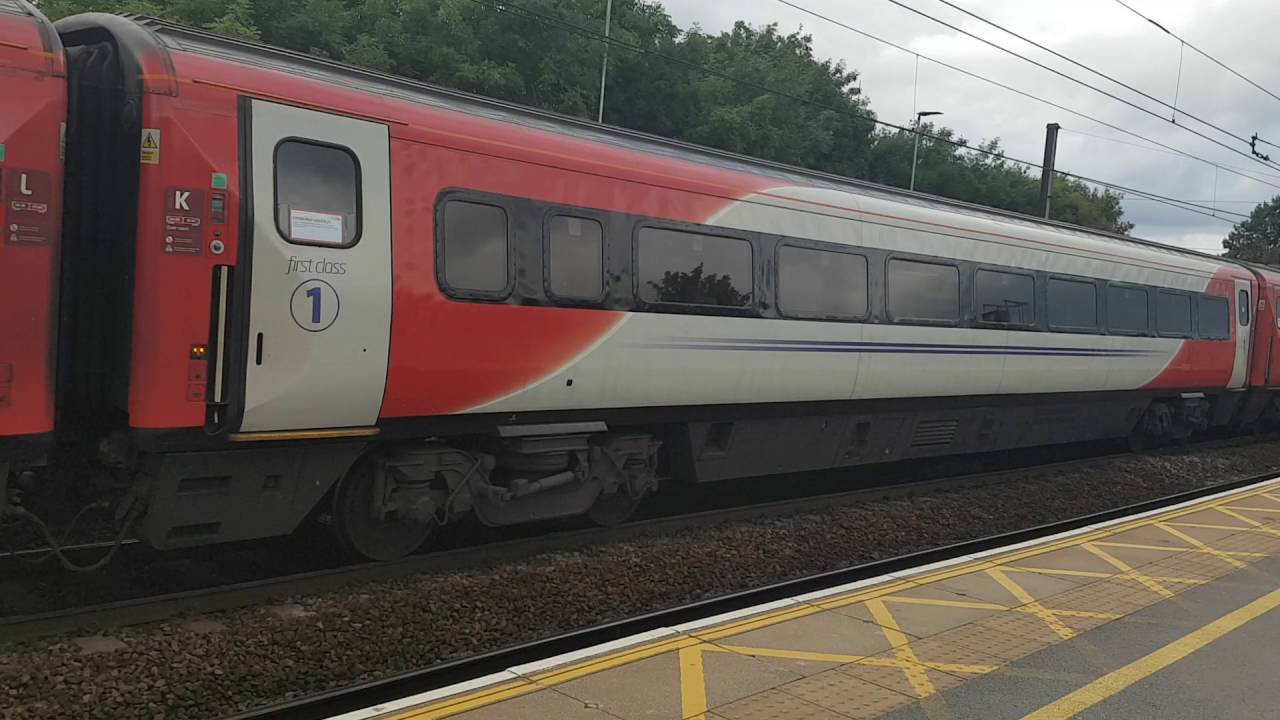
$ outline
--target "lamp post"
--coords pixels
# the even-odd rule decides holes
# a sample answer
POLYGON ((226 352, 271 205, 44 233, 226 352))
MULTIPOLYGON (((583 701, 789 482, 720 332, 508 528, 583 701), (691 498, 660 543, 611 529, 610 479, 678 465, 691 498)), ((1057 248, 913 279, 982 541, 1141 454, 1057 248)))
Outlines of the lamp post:
POLYGON ((939 115, 944 114, 940 111, 920 111, 916 113, 914 129, 913 130, 915 136, 909 189, 914 191, 919 141, 920 134, 919 129, 922 117, 939 115))

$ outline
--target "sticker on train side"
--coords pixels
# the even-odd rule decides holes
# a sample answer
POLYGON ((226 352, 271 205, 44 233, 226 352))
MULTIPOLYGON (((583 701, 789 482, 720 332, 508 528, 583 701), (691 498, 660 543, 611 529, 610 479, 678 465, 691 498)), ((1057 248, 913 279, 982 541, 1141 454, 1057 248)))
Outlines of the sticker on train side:
POLYGON ((143 128, 142 133, 140 151, 140 162, 143 164, 158 165, 160 161, 160 130, 153 128, 143 128))
POLYGON ((41 245, 49 243, 56 235, 59 220, 51 205, 54 189, 53 177, 48 173, 33 170, 9 169, 0 174, 0 205, 4 210, 4 234, 8 244, 41 245))

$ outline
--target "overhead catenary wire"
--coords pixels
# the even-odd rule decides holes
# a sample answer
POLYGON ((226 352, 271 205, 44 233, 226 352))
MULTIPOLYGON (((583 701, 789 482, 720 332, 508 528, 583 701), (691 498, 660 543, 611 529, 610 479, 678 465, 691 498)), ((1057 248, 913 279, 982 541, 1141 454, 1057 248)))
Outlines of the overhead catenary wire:
MULTIPOLYGON (((962 28, 954 24, 911 6, 899 0, 886 0, 891 3, 908 11, 1033 65, 1065 79, 1123 104, 1165 122, 1170 122, 1169 118, 1137 103, 1064 72, 962 28)), ((1250 153, 1240 150, 1185 124, 1179 123, 1171 123, 1176 127, 1193 134, 1231 152, 1274 169, 1276 165, 1261 159, 1250 153)), ((1226 133, 1232 138, 1248 144, 1248 140, 1232 133, 1226 133)))
MULTIPOLYGON (((834 106, 773 88, 752 80, 737 77, 719 70, 624 41, 615 36, 605 37, 600 31, 505 0, 470 0, 474 3, 498 12, 514 12, 551 26, 632 52, 652 56, 767 93, 833 112, 849 115, 905 133, 918 132, 923 137, 967 151, 1018 164, 1033 169, 1043 169, 1039 164, 1009 156, 1004 153, 970 145, 964 142, 913 129, 846 108, 834 106)), ((1184 203, 1166 196, 1055 169, 1057 175, 1118 192, 1134 194, 1184 210, 1228 222, 1232 221, 1214 214, 1215 208, 1191 203, 1184 203)))
MULTIPOLYGON (((1209 53, 1203 50, 1150 17, 1144 14, 1122 0, 1113 0, 1118 4, 1152 25, 1161 31, 1177 40, 1185 46, 1229 72, 1245 82, 1276 100, 1280 102, 1280 96, 1246 76, 1209 53)), ((1267 142, 1266 144, 1276 146, 1272 143, 1267 142)))
MULTIPOLYGON (((1139 133, 1018 88, 1011 86, 978 73, 923 54, 834 18, 788 0, 775 0, 783 5, 875 41, 946 68, 1035 101, 1144 141, 1171 153, 1212 166, 1221 168, 1232 174, 1279 189, 1280 184, 1275 184, 1246 173, 1245 169, 1212 161, 1159 141, 1154 140, 1139 133)), ((1280 175, 1272 175, 1275 179, 1280 180, 1280 175)), ((1250 169, 1246 172, 1258 172, 1250 169)))

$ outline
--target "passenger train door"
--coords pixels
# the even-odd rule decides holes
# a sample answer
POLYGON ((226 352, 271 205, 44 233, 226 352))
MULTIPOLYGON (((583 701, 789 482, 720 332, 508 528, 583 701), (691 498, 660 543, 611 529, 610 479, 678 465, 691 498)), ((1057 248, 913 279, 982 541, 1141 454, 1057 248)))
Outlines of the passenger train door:
POLYGON ((252 224, 250 256, 249 318, 242 432, 374 426, 381 408, 387 371, 391 312, 391 238, 388 128, 382 124, 251 99, 247 119, 250 135, 252 224))
POLYGON ((1253 330, 1254 307, 1253 284, 1249 280, 1235 279, 1235 316, 1236 344, 1233 371, 1228 383, 1229 388, 1242 388, 1247 376, 1253 330))

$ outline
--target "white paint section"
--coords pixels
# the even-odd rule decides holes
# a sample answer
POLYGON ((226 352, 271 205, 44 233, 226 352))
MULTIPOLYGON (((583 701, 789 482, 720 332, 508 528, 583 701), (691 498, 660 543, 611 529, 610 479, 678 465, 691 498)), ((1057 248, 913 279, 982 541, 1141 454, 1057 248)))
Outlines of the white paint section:
MULTIPOLYGON (((637 407, 706 404, 824 401, 884 398, 1131 390, 1143 387, 1168 367, 1184 343, 1180 339, 889 324, 784 320, 650 313, 636 313, 595 346, 556 373, 520 391, 471 411, 508 412, 603 407, 637 407)), ((905 197, 893 199, 824 188, 781 187, 734 202, 708 221, 721 227, 1047 272, 1203 292, 1214 275, 1229 266, 1211 260, 1067 229, 1052 229, 1031 221, 1001 218, 905 197)), ((1037 303, 1043 303, 1044 289, 1037 287, 1037 303)))

